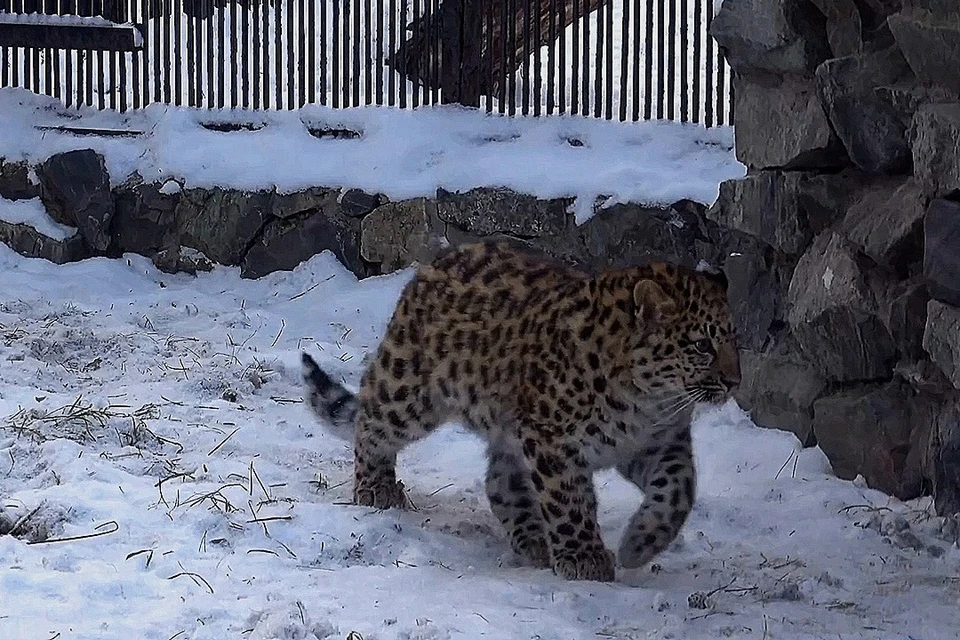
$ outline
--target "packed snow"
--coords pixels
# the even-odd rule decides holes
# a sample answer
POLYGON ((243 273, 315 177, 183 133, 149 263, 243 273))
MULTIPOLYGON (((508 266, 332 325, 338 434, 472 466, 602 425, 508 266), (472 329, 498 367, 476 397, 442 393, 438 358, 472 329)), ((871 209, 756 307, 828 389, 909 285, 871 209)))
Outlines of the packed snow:
POLYGON ((111 179, 118 184, 135 172, 150 182, 174 181, 186 187, 222 186, 243 189, 274 189, 289 192, 318 185, 360 189, 398 199, 435 195, 437 188, 458 191, 484 186, 498 186, 545 198, 576 197, 574 208, 579 223, 590 217, 597 201, 667 204, 686 198, 709 204, 717 198, 719 182, 744 176, 745 168, 734 156, 732 129, 659 121, 624 124, 571 115, 521 119, 454 107, 425 107, 413 111, 382 107, 337 110, 316 106, 290 112, 189 109, 156 105, 123 114, 107 111, 66 109, 60 102, 16 89, 0 89, 0 158, 39 162, 57 152, 90 147, 104 154, 111 179), (131 136, 78 136, 56 128, 67 127, 130 132, 131 136), (351 131, 361 135, 354 139, 314 137, 310 131, 351 131), (241 130, 225 132, 203 127, 226 123, 241 130))
POLYGON ((77 228, 61 224, 52 219, 39 198, 15 201, 10 201, 0 197, 0 221, 16 224, 24 224, 32 227, 41 234, 56 240, 64 240, 76 234, 77 228))
MULTIPOLYGON (((931 516, 927 500, 904 504, 856 483, 837 480, 819 449, 803 449, 789 433, 759 429, 735 405, 703 410, 694 426, 700 499, 680 539, 650 567, 619 572, 616 583, 567 582, 546 571, 519 566, 488 507, 483 488, 483 445, 455 424, 404 452, 399 469, 417 510, 380 512, 351 505, 352 446, 325 434, 302 402, 298 354, 303 348, 355 388, 364 358, 376 345, 409 271, 358 281, 326 252, 293 270, 246 281, 231 267, 193 276, 160 274, 145 258, 93 259, 62 266, 19 256, 0 244, 0 530, 14 534, 0 536, 0 638, 202 639, 243 638, 386 640, 653 638, 731 638, 955 639, 960 618, 960 557, 951 523, 931 516)), ((638 491, 611 472, 597 475, 601 526, 612 549, 640 499, 638 491)))

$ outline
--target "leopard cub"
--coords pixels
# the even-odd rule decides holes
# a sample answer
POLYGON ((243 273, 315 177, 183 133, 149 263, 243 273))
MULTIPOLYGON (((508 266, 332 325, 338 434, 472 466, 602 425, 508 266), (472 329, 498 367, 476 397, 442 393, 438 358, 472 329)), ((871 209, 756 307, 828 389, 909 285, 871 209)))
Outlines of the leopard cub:
POLYGON ((307 353, 302 355, 309 405, 332 431, 355 442, 355 503, 380 508, 405 507, 405 493, 395 471, 398 451, 448 421, 458 421, 487 440, 489 461, 485 485, 491 508, 506 530, 513 550, 536 566, 549 567, 567 579, 613 580, 614 556, 604 545, 597 522, 593 471, 613 467, 643 491, 644 501, 630 521, 619 547, 618 558, 623 567, 640 567, 669 545, 686 521, 695 498, 695 472, 689 427, 696 402, 724 402, 741 379, 724 276, 659 263, 590 275, 500 242, 463 245, 420 267, 401 294, 386 333, 355 395, 330 378, 307 353))

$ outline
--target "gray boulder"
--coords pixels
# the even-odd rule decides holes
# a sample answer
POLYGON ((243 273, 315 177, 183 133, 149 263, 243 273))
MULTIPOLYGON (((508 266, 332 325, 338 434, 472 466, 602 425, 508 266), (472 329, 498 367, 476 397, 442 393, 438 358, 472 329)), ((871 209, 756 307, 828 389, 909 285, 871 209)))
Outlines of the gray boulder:
POLYGON ((923 494, 925 460, 931 427, 939 409, 936 399, 916 392, 908 384, 895 380, 884 384, 864 386, 819 398, 814 404, 813 426, 818 444, 827 456, 838 477, 849 480, 861 473, 871 487, 904 499, 915 498, 923 494))
POLYGON ((955 388, 960 389, 960 309, 947 305, 932 299, 928 304, 927 310, 926 329, 923 338, 923 348, 929 353, 931 358, 947 376, 955 388))
POLYGON ((892 47, 882 52, 853 55, 826 61, 817 69, 817 83, 820 95, 833 129, 842 141, 848 155, 856 166, 869 174, 895 173, 908 171, 911 161, 911 150, 907 138, 909 119, 904 117, 897 108, 876 91, 878 86, 895 84, 913 76, 898 49, 892 47))
POLYGON ((799 182, 804 175, 798 172, 786 172, 764 171, 743 178, 722 183, 718 199, 707 212, 707 217, 722 226, 755 236, 785 254, 794 255, 801 253, 809 243, 812 235, 798 204, 799 182))
POLYGON ((914 73, 924 83, 943 86, 956 98, 960 96, 960 14, 956 3, 951 0, 942 0, 942 4, 929 2, 927 7, 918 7, 889 17, 888 23, 899 47, 914 73))
POLYGON ((914 173, 925 193, 931 197, 941 197, 960 190, 960 103, 948 103, 946 104, 931 104, 920 107, 914 116, 911 129, 914 173))
POLYGON ((864 271, 851 247, 836 233, 826 232, 817 238, 798 262, 788 291, 789 323, 802 351, 826 380, 837 382, 886 379, 892 375, 897 353, 895 344, 882 319, 875 295, 864 271))
POLYGON ((783 168, 808 168, 841 166, 845 158, 842 148, 832 130, 818 94, 815 80, 806 77, 791 75, 774 79, 737 75, 734 76, 735 122, 734 134, 737 159, 752 169, 783 168))
POLYGON ((85 240, 92 249, 102 252, 108 248, 110 241, 110 224, 114 214, 114 204, 111 192, 110 179, 103 156, 90 149, 84 149, 57 154, 50 157, 38 167, 37 172, 40 184, 40 197, 51 216, 60 223, 77 227, 85 240))
POLYGON ((832 55, 827 36, 825 18, 804 0, 726 0, 710 25, 710 35, 717 41, 726 59, 734 70, 743 75, 762 73, 778 75, 788 73, 811 74, 820 63, 832 55))
POLYGON ((960 306, 960 203, 944 200, 933 200, 927 210, 924 223, 923 274, 933 297, 956 306, 960 306))

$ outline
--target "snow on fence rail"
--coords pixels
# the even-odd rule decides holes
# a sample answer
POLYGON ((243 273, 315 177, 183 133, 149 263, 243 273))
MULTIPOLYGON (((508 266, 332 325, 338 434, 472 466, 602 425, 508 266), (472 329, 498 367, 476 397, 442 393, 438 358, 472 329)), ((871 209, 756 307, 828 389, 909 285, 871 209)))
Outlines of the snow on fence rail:
POLYGON ((16 86, 62 99, 68 105, 86 105, 123 111, 156 102, 210 108, 293 109, 316 103, 337 107, 383 104, 409 108, 424 104, 459 103, 507 114, 571 113, 618 120, 666 119, 716 126, 732 122, 731 75, 707 29, 715 11, 712 0, 0 0, 0 13, 98 16, 116 23, 134 23, 143 37, 143 47, 133 51, 3 46, 0 40, 0 86, 16 86))

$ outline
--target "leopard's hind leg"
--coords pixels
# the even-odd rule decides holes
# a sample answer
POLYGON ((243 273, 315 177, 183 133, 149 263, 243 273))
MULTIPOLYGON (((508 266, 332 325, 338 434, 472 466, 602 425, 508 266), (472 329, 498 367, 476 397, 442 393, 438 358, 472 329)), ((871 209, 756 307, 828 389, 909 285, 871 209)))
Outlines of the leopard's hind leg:
POLYGON ((532 483, 530 471, 524 458, 519 440, 504 433, 491 441, 489 447, 489 460, 486 478, 486 490, 491 509, 506 530, 513 551, 536 567, 546 568, 550 566, 550 557, 545 526, 537 493, 532 483))

